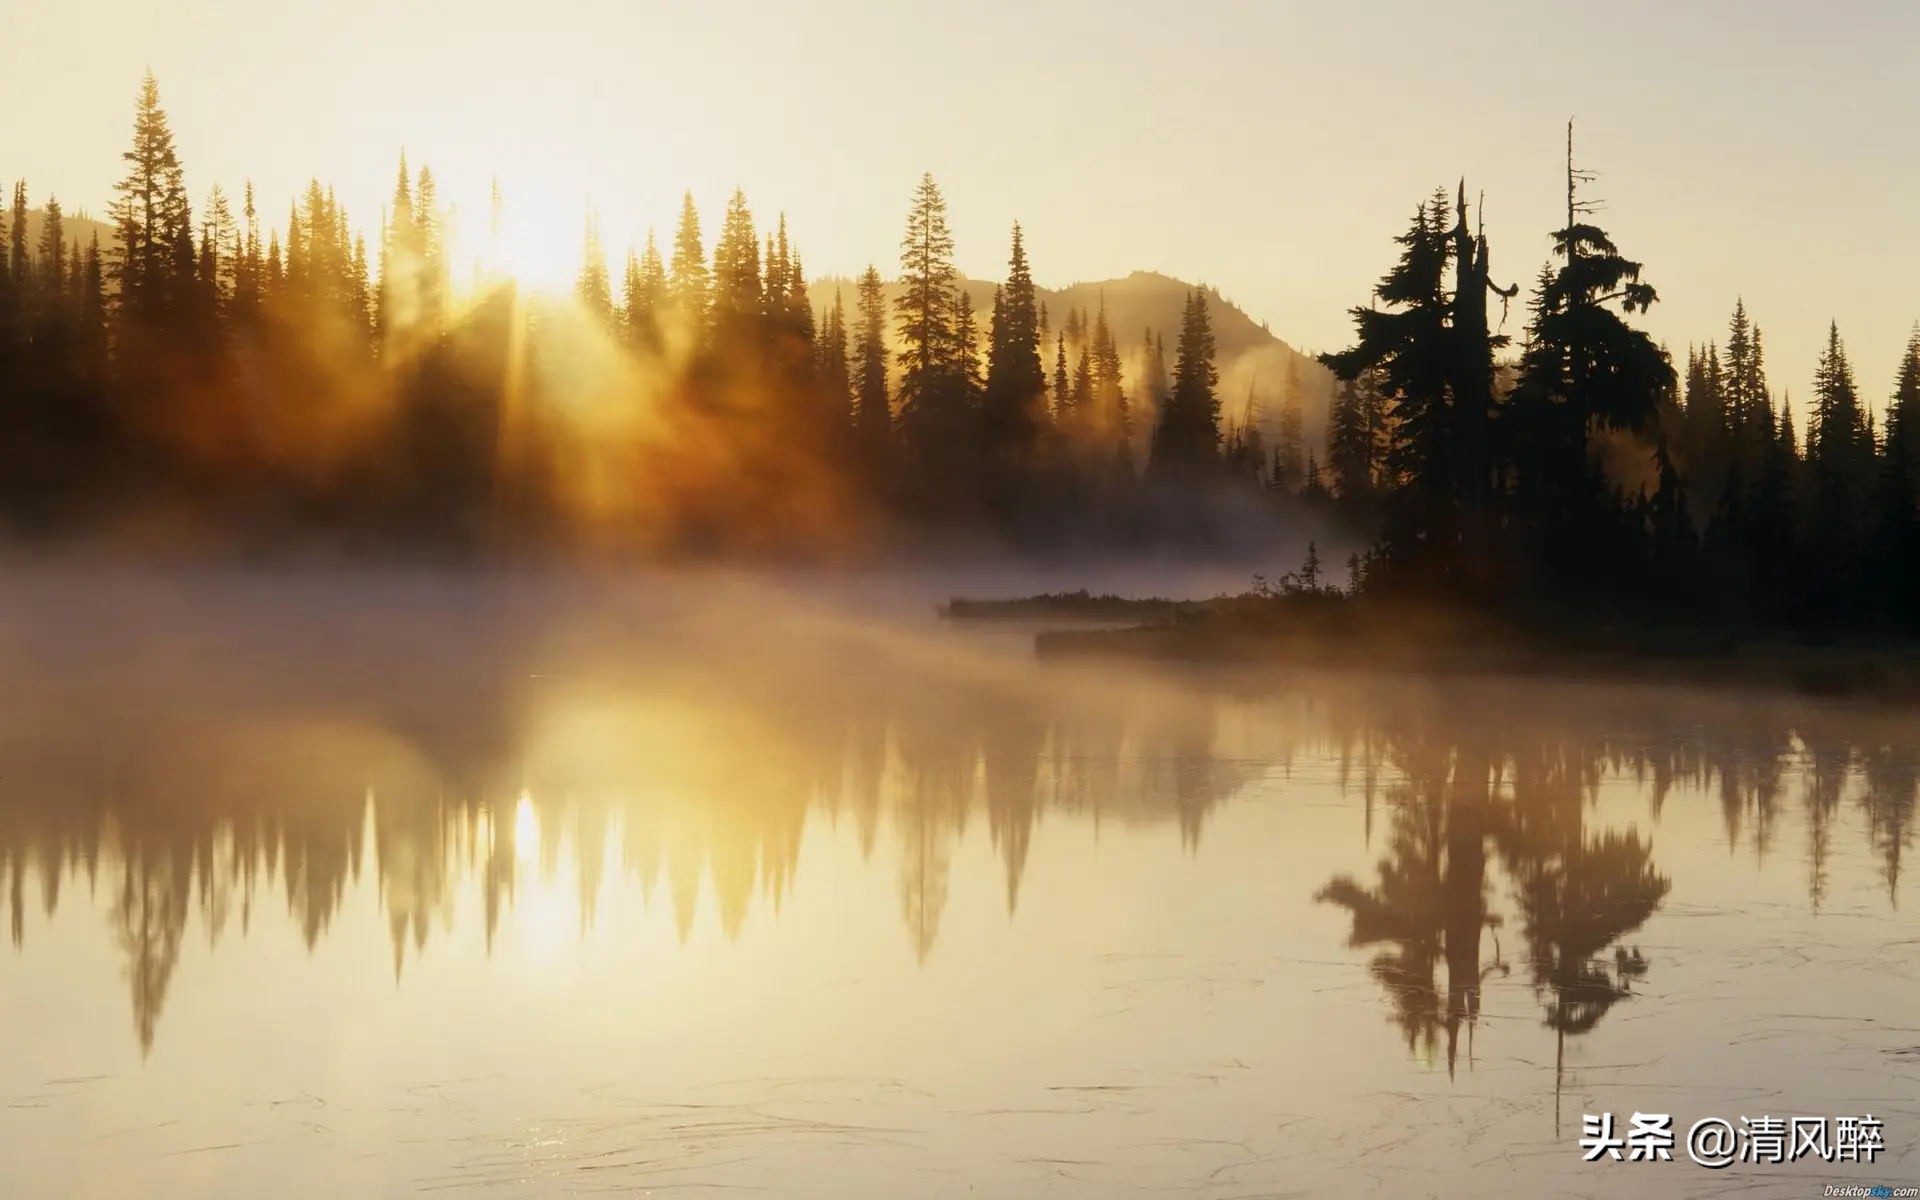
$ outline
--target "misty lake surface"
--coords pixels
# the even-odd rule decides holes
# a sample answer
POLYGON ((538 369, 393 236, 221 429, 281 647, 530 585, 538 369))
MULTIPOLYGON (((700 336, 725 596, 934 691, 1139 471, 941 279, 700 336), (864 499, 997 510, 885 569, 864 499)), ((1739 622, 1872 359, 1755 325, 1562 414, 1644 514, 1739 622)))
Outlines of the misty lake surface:
POLYGON ((939 623, 937 598, 1127 580, 841 574, 551 579, 429 575, 142 575, 77 569, 13 572, 0 589, 0 1193, 10 1197, 480 1195, 1065 1196, 1578 1195, 1818 1195, 1827 1183, 1920 1184, 1920 896, 1907 866, 1920 768, 1920 718, 1894 710, 1647 687, 1038 664, 1028 628, 939 623), (1885 1125, 1878 1161, 1773 1163, 1582 1162, 1583 1113, 1710 1117, 1871 1116, 1885 1125))

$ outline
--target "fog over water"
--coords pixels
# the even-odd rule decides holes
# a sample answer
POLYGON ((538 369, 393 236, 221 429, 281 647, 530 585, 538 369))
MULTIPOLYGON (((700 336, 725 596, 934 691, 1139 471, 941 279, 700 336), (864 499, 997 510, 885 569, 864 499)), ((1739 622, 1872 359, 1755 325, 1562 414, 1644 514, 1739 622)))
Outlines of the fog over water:
POLYGON ((1920 907, 1908 863, 1920 762, 1920 719, 1905 711, 1721 691, 1288 671, 1072 666, 1034 661, 1031 625, 939 622, 940 599, 1066 589, 1194 596, 1245 587, 1247 567, 609 573, 160 570, 14 564, 0 581, 0 1076, 0 1154, 9 1195, 679 1194, 1312 1196, 1364 1187, 1409 1194, 1814 1195, 1825 1183, 1913 1181, 1920 1116, 1920 907), (1873 1115, 1887 1144, 1875 1163, 1582 1163, 1581 1116, 1602 1111, 1701 1117, 1873 1115))

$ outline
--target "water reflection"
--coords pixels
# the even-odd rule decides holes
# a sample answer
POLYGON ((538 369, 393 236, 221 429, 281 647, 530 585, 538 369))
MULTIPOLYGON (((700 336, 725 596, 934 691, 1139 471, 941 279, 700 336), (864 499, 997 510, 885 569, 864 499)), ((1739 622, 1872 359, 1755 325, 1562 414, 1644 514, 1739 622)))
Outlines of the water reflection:
POLYGON ((462 889, 477 889, 488 948, 527 882, 571 878, 578 929, 592 926, 610 871, 631 875, 686 940, 704 911, 731 940, 757 908, 774 920, 794 886, 810 821, 848 828, 894 884, 907 953, 923 963, 936 954, 953 891, 954 854, 977 822, 999 863, 998 902, 1017 919, 1037 827, 1055 818, 1165 832, 1204 859, 1209 818, 1252 782, 1283 780, 1295 764, 1332 763, 1355 802, 1352 838, 1379 846, 1373 873, 1299 881, 1300 891, 1345 911, 1406 1047, 1455 1071, 1470 1054, 1487 980, 1523 971, 1559 1048, 1594 1029, 1657 965, 1632 940, 1673 887, 1654 842, 1665 804, 1679 790, 1719 805, 1728 850, 1771 861, 1781 807, 1800 786, 1807 843, 1784 860, 1805 863, 1808 906, 1824 904, 1836 814, 1857 805, 1888 904, 1895 904, 1917 784, 1914 730, 1898 716, 1651 691, 1330 678, 1137 677, 1036 669, 1024 656, 836 626, 781 637, 779 658, 752 638, 721 659, 594 631, 594 654, 536 653, 504 636, 480 664, 423 652, 362 674, 310 660, 181 681, 167 674, 61 677, 57 696, 27 688, 7 717, 0 752, 0 869, 15 948, 78 888, 110 923, 140 1046, 152 1047, 192 922, 215 944, 247 931, 262 905, 282 904, 311 952, 356 888, 376 889, 397 982, 453 920, 462 889), (1594 820, 1599 792, 1609 785, 1631 790, 1645 815, 1621 827, 1594 820))

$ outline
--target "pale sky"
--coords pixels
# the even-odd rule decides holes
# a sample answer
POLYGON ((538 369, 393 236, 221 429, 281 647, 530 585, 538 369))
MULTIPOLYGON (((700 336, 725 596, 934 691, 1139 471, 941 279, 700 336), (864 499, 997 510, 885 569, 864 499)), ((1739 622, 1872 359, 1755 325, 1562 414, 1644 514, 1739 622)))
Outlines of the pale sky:
POLYGON ((1868 399, 1882 404, 1909 327, 1920 315, 1920 154, 1911 127, 1920 106, 1920 5, 1897 2, 1425 2, 1140 4, 1124 0, 709 2, 467 0, 433 5, 356 0, 96 0, 83 14, 46 0, 1 0, 0 70, 12 114, 0 132, 0 176, 99 216, 111 196, 142 70, 156 71, 198 205, 215 181, 235 196, 251 177, 274 224, 309 175, 335 185, 358 227, 374 230, 403 146, 479 224, 490 175, 500 176, 511 222, 536 213, 563 231, 550 257, 565 258, 590 199, 615 259, 652 224, 667 241, 682 189, 694 190, 710 240, 727 194, 741 184, 763 225, 785 209, 812 274, 894 266, 907 198, 921 171, 932 170, 948 195, 962 270, 986 278, 1003 273, 1008 224, 1023 222, 1038 281, 1051 287, 1148 268, 1212 284, 1293 343, 1311 351, 1345 344, 1348 306, 1365 301, 1418 197, 1461 176, 1485 195, 1496 274, 1529 284, 1560 216, 1564 120, 1578 118, 1578 159, 1601 173, 1602 222, 1663 295, 1648 325, 1683 360, 1688 341, 1719 337, 1738 294, 1766 332, 1771 380, 1803 402, 1829 317, 1838 319, 1868 399))

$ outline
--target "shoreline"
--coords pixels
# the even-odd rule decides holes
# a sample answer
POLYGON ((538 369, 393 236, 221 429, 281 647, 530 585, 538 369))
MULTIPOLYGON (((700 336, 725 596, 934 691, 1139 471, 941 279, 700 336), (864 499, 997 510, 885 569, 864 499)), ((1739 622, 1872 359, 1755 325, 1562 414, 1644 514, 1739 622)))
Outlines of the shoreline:
POLYGON ((1354 602, 1336 594, 1221 597, 1206 601, 1130 600, 1081 592, 998 600, 955 598, 939 608, 941 619, 972 622, 1019 621, 1073 622, 1075 627, 1041 629, 1034 633, 1034 652, 1041 661, 1108 661, 1378 670, 1445 678, 1488 676, 1759 688, 1812 697, 1857 698, 1892 704, 1920 704, 1920 642, 1860 635, 1819 639, 1777 631, 1740 631, 1650 626, 1547 630, 1484 614, 1354 602))

